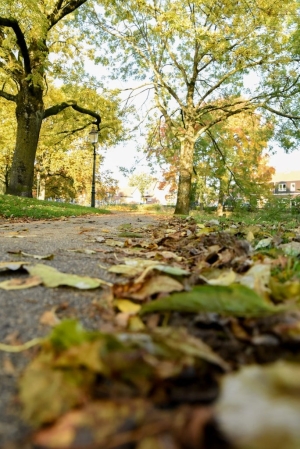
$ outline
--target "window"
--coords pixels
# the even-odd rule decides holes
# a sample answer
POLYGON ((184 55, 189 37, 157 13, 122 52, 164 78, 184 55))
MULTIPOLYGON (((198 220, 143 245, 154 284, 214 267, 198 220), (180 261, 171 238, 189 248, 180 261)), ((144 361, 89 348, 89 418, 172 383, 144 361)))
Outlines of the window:
POLYGON ((291 183, 290 187, 290 191, 293 192, 297 189, 295 188, 295 186, 296 188, 295 183, 291 183))
POLYGON ((286 183, 279 183, 278 190, 280 192, 286 191, 286 183))

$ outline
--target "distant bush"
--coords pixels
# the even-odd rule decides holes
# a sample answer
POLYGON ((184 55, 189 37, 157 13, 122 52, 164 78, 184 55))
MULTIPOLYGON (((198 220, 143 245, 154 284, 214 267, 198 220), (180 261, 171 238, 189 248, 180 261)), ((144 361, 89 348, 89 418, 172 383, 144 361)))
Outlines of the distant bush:
POLYGON ((143 210, 153 211, 151 210, 158 212, 162 211, 163 207, 162 205, 158 204, 143 204, 145 205, 140 205, 140 208, 143 210))
POLYGON ((260 211, 260 217, 270 220, 283 221, 285 216, 291 215, 292 211, 292 206, 290 198, 284 197, 273 197, 268 201, 260 211))

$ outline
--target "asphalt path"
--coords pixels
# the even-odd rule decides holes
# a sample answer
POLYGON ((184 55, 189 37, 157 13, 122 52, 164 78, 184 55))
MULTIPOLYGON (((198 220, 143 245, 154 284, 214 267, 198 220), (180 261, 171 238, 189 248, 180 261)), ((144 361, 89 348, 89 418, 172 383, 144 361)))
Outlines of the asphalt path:
MULTIPOLYGON (((122 226, 136 232, 150 227, 158 222, 159 216, 122 212, 99 216, 73 217, 67 219, 23 222, 0 220, 0 262, 13 261, 25 261, 31 264, 42 263, 54 267, 60 271, 85 276, 106 278, 109 282, 109 276, 104 268, 107 264, 109 258, 114 257, 114 250, 101 241, 101 237, 122 240, 119 236, 122 226), (32 255, 40 256, 53 255, 51 260, 35 260, 32 255), (95 254, 88 254, 77 250, 96 250, 95 254), (28 253, 32 256, 23 256, 17 252, 28 253)), ((49 288, 41 286, 30 288, 7 291, 0 288, 0 342, 6 344, 21 344, 34 338, 46 335, 51 329, 48 324, 43 323, 42 318, 47 311, 55 310, 58 318, 77 318, 87 329, 100 329, 108 324, 101 312, 101 289, 91 290, 80 290, 65 287, 49 288)), ((13 354, 0 351, 0 448, 5 449, 18 448, 21 440, 24 448, 24 439, 31 430, 21 419, 21 410, 17 393, 17 381, 23 370, 30 360, 34 350, 13 354)), ((0 271, 0 282, 11 279, 28 277, 27 272, 0 271)))

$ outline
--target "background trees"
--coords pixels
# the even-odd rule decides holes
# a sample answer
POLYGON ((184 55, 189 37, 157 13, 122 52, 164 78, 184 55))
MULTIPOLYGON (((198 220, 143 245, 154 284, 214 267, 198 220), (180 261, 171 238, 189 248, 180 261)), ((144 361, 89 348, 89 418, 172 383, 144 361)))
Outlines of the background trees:
POLYGON ((99 126, 104 109, 107 124, 102 123, 103 137, 113 143, 110 121, 117 115, 122 119, 119 104, 113 95, 111 107, 107 104, 101 109, 101 101, 93 101, 100 84, 85 75, 83 55, 88 55, 110 68, 112 77, 143 81, 142 91, 148 90, 153 105, 179 148, 174 165, 178 171, 178 189, 176 213, 188 213, 198 141, 209 139, 207 145, 218 145, 218 127, 237 115, 259 111, 268 123, 275 114, 280 118, 280 123, 275 125, 275 133, 286 148, 293 148, 299 136, 297 110, 299 101, 299 34, 295 18, 297 14, 297 0, 287 0, 283 2, 266 0, 250 3, 244 2, 201 0, 132 0, 126 2, 119 0, 37 0, 34 4, 29 0, 0 0, 0 97, 16 106, 16 142, 7 192, 30 197, 33 179, 33 169, 42 123, 47 122, 52 126, 56 115, 63 112, 63 130, 57 133, 58 137, 68 137, 94 123, 99 126), (63 95, 49 102, 46 95, 51 77, 64 82, 63 95), (83 114, 81 118, 75 118, 74 112, 83 114), (81 88, 90 81, 89 90, 81 88), (67 118, 69 127, 65 128, 67 118))
MULTIPOLYGON (((36 156, 35 166, 41 181, 41 188, 45 183, 45 197, 59 196, 68 198, 79 197, 89 197, 91 189, 92 159, 93 146, 87 141, 86 118, 83 114, 77 114, 72 108, 66 108, 61 114, 44 122, 41 130, 40 139, 36 156), (65 184, 65 192, 63 186, 65 184)), ((98 169, 103 158, 104 151, 121 140, 126 131, 123 125, 123 115, 120 109, 120 101, 117 95, 111 92, 100 95, 88 87, 74 84, 65 84, 60 88, 56 88, 50 85, 45 100, 45 104, 62 103, 69 97, 75 98, 84 108, 96 108, 103 116, 99 137, 97 163, 98 169)), ((103 184, 102 191, 105 187, 102 176, 101 182, 97 182, 98 189, 103 184)), ((42 188, 39 193, 44 193, 42 188)))
POLYGON ((86 28, 93 22, 94 27, 90 30, 93 37, 98 33, 99 44, 105 42, 106 54, 99 54, 99 61, 111 64, 114 72, 127 79, 139 78, 144 80, 152 92, 154 105, 180 144, 178 196, 175 213, 188 213, 193 170, 195 144, 202 135, 209 136, 210 131, 219 123, 226 122, 231 116, 260 109, 270 114, 278 113, 288 119, 295 115, 291 103, 286 100, 292 92, 296 93, 298 76, 294 69, 297 59, 290 51, 290 37, 295 31, 289 26, 291 16, 296 12, 296 1, 288 0, 284 3, 266 0, 249 4, 245 2, 195 0, 133 0, 126 2, 119 0, 98 0, 105 10, 105 15, 102 8, 91 11, 86 28), (247 89, 247 79, 253 75, 257 81, 255 89, 247 89), (107 47, 114 56, 109 59, 107 47))
MULTIPOLYGON (((274 133, 274 122, 265 122, 259 114, 254 113, 243 113, 230 117, 226 122, 222 122, 216 125, 207 133, 199 137, 195 144, 193 163, 192 186, 189 200, 191 204, 195 203, 203 206, 217 203, 221 213, 225 199, 229 197, 233 200, 239 198, 256 204, 270 195, 270 183, 274 169, 269 166, 269 158, 267 152, 269 142, 274 133)), ((165 124, 153 122, 148 133, 148 155, 156 160, 164 168, 164 179, 170 183, 176 184, 179 169, 178 164, 180 152, 180 143, 165 124)))
POLYGON ((151 188, 151 186, 156 179, 154 177, 147 173, 136 173, 129 178, 129 185, 133 187, 137 187, 141 195, 142 200, 143 199, 147 193, 147 190, 151 188))

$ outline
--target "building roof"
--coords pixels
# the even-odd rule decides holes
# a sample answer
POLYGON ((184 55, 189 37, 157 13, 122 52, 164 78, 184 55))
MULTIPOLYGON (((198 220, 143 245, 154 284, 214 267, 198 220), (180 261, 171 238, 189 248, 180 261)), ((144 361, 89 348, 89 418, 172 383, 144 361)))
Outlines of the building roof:
POLYGON ((298 171, 283 172, 275 171, 277 172, 273 175, 272 180, 273 182, 296 181, 300 181, 300 170, 296 170, 298 171))

